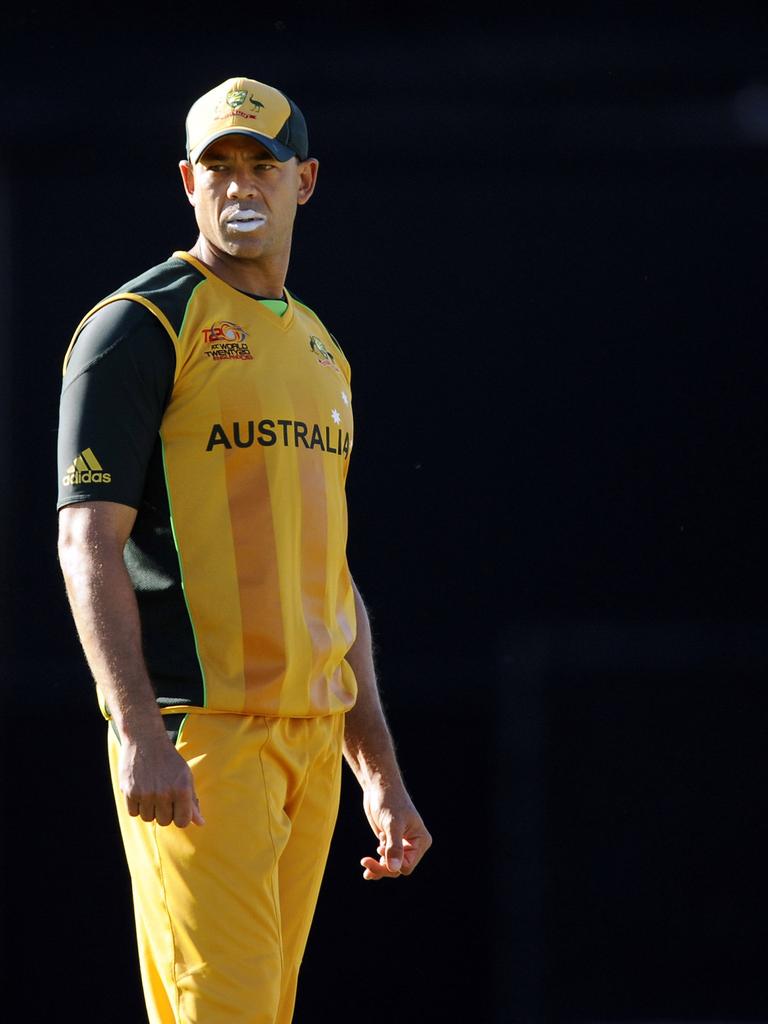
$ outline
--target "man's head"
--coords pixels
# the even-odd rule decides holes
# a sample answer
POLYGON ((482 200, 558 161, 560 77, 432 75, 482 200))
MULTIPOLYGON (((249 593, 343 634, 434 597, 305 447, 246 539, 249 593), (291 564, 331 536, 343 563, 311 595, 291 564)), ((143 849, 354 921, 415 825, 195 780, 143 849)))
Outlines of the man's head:
POLYGON ((275 286, 280 293, 288 264, 294 220, 298 206, 305 204, 314 192, 319 161, 308 156, 307 126, 298 108, 279 91, 252 79, 232 78, 209 91, 192 105, 187 118, 187 158, 179 163, 186 194, 195 211, 200 237, 192 252, 223 277, 232 273, 232 259, 251 263, 248 273, 257 271, 265 280, 264 288, 275 286))
POLYGON ((306 122, 300 110, 290 99, 273 87, 252 79, 240 77, 228 79, 199 98, 190 109, 186 121, 186 144, 188 160, 194 165, 208 146, 217 139, 230 134, 241 134, 256 139, 279 161, 284 162, 294 157, 302 161, 308 158, 308 138, 306 122))

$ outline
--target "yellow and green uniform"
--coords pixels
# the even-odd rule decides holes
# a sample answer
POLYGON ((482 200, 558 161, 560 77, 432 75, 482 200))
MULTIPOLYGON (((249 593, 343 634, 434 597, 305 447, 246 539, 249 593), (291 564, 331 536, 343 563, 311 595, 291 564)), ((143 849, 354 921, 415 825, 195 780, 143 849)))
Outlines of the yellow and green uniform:
POLYGON ((110 730, 110 757, 119 821, 131 875, 144 992, 151 1024, 250 1022, 288 1024, 292 1016, 296 981, 337 814, 344 714, 356 701, 356 681, 345 657, 356 635, 354 594, 346 557, 347 520, 345 490, 353 433, 349 364, 337 343, 315 314, 286 291, 285 300, 261 300, 231 288, 185 252, 178 254, 117 290, 91 310, 78 327, 65 360, 59 431, 59 509, 76 502, 111 501, 137 509, 136 520, 124 556, 139 607, 143 654, 170 735, 192 771, 206 825, 181 829, 129 816, 118 783, 119 738, 110 730))
POLYGON ((353 592, 345 555, 347 524, 344 488, 353 436, 349 365, 340 348, 315 314, 288 294, 283 315, 224 283, 186 253, 180 253, 122 288, 92 309, 79 327, 66 358, 59 433, 59 508, 77 501, 109 500, 137 508, 137 519, 124 556, 139 602, 146 662, 162 708, 310 718, 345 711, 355 702, 355 681, 344 657, 355 636, 353 592))

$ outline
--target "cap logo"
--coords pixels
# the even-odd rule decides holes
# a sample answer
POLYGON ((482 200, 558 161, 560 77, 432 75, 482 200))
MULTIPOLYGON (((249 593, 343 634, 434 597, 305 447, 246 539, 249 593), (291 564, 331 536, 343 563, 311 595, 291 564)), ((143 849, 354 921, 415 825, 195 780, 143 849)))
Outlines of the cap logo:
POLYGON ((278 161, 284 162, 296 156, 303 160, 307 160, 308 146, 306 122, 299 109, 283 93, 264 83, 244 77, 230 78, 197 99, 187 113, 186 128, 187 152, 190 160, 195 163, 211 142, 229 133, 251 134, 260 139, 278 161))

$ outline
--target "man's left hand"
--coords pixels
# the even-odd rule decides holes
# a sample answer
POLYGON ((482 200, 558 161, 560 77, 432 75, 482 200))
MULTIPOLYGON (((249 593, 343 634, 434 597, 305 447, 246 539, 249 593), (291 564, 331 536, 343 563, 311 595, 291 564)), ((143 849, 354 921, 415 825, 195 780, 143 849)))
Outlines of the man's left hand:
POLYGON ((367 880, 376 880, 411 874, 432 843, 432 838, 421 817, 405 791, 398 788, 394 790, 369 782, 364 788, 364 809, 372 829, 379 841, 377 852, 380 858, 364 857, 360 862, 364 869, 363 877, 367 880))

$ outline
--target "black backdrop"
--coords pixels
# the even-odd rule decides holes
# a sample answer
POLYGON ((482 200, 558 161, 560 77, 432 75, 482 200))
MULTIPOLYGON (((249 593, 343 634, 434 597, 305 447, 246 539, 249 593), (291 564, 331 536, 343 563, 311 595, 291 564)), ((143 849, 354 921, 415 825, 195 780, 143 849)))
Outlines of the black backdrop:
POLYGON ((593 5, 572 16, 547 5, 535 16, 420 16, 391 10, 377 23, 340 15, 210 16, 100 14, 86 24, 29 9, 5 17, 0 174, 3 474, 3 934, 6 987, 32 996, 31 1020, 64 1012, 119 1022, 142 1019, 127 884, 105 775, 103 729, 69 616, 55 558, 55 439, 60 362, 72 329, 88 307, 123 281, 195 240, 194 221, 177 181, 185 112, 190 100, 230 74, 249 74, 280 86, 303 107, 321 166, 317 195, 300 214, 289 283, 329 323, 353 362, 358 436, 350 478, 350 562, 373 613, 383 692, 408 782, 436 840, 419 873, 396 884, 363 885, 356 861, 373 847, 350 776, 301 983, 297 1021, 749 1020, 768 1016, 764 801, 766 714, 765 382, 766 173, 768 169, 768 21, 731 8, 717 17, 684 6, 619 17, 615 5, 593 5))

